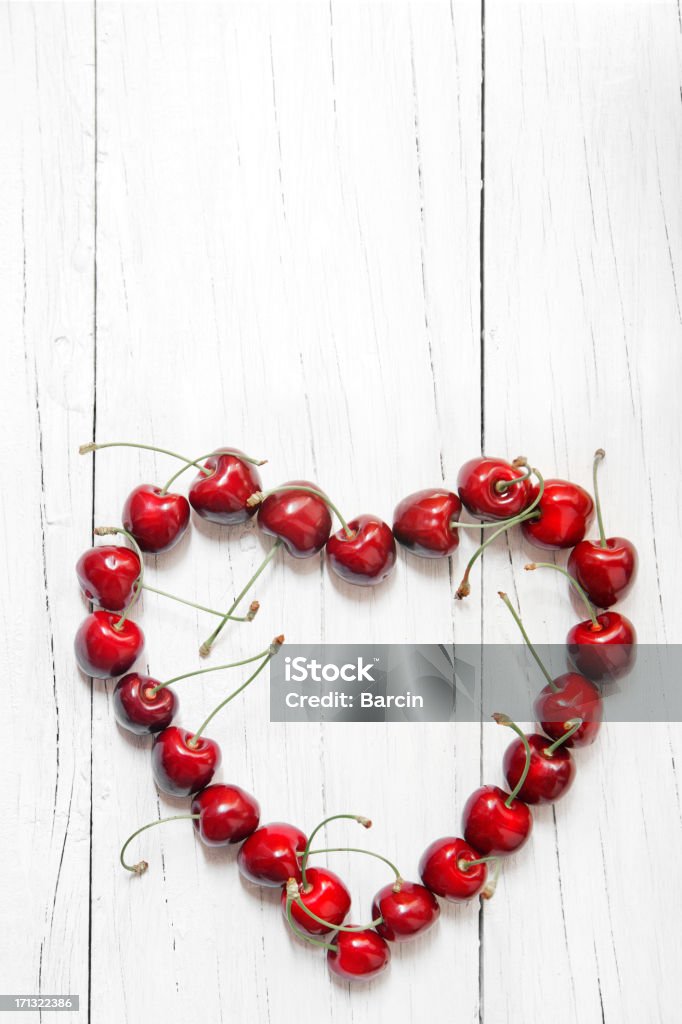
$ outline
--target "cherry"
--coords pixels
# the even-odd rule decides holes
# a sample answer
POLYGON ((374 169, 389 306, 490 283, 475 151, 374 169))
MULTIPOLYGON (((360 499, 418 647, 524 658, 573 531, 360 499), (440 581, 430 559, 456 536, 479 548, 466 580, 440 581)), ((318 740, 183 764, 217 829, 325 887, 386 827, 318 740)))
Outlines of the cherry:
POLYGON ((285 823, 275 822, 260 827, 248 837, 239 850, 238 859, 239 870, 246 879, 253 883, 271 887, 276 887, 285 884, 289 878, 302 879, 297 855, 306 846, 306 838, 299 828, 285 823))
POLYGON ((451 902, 462 902, 470 899, 481 893, 486 883, 488 871, 485 859, 481 859, 478 852, 462 839, 455 837, 443 837, 431 843, 424 852, 419 862, 419 872, 424 885, 435 894, 451 902))
POLYGON ((346 980, 356 981, 374 978, 388 967, 391 955, 389 947, 383 938, 370 928, 361 930, 338 932, 334 938, 334 946, 328 949, 327 962, 331 972, 346 980))
MULTIPOLYGON (((537 733, 513 741, 506 750, 503 761, 503 769, 508 785, 512 788, 516 787, 525 769, 527 757, 526 742, 530 748, 531 753, 529 770, 518 792, 518 796, 526 803, 533 805, 554 802, 570 788, 575 775, 575 763, 569 751, 563 743, 563 738, 553 742, 537 733)), ((577 720, 574 724, 577 729, 581 723, 577 720)))
POLYGON ((532 829, 532 817, 528 806, 521 801, 515 799, 509 804, 510 795, 497 786, 487 785, 478 789, 469 798, 463 811, 463 829, 466 842, 482 855, 505 855, 515 852, 525 844, 532 829))
POLYGON ((342 880, 334 872, 321 868, 307 868, 307 884, 297 883, 297 899, 292 901, 285 885, 282 889, 281 904, 283 913, 287 918, 287 905, 291 902, 291 914, 298 927, 311 935, 325 935, 343 923, 351 904, 351 896, 342 880), (301 907, 298 901, 302 902, 306 908, 319 918, 323 919, 325 923, 318 921, 301 907))
POLYGON ((168 493, 158 487, 148 484, 142 484, 135 488, 127 498, 123 509, 122 518, 124 527, 135 539, 144 552, 159 553, 170 550, 181 538, 185 532, 189 523, 190 513, 189 503, 183 495, 168 493))
POLYGON ((230 525, 245 522, 255 514, 256 508, 247 504, 249 498, 260 491, 262 485, 261 478, 252 460, 244 457, 244 453, 236 449, 218 449, 204 464, 203 469, 211 471, 209 475, 201 471, 190 486, 189 501, 192 507, 202 518, 215 523, 230 525))
POLYGON ((157 786, 163 791, 173 796, 188 796, 206 787, 211 781, 221 761, 221 751, 216 742, 203 736, 199 736, 176 726, 170 726, 156 736, 152 749, 152 769, 157 786))
POLYGON ((439 904, 432 892, 424 886, 416 883, 403 881, 384 886, 375 896, 372 905, 372 918, 383 918, 382 922, 376 926, 377 933, 383 938, 389 941, 405 941, 429 929, 437 920, 440 914, 439 904))
POLYGON ((203 789, 193 797, 191 808, 194 828, 206 846, 219 847, 240 842, 252 834, 259 825, 260 809, 257 799, 236 785, 212 784, 203 789))
POLYGON ((457 495, 444 489, 425 489, 407 496, 395 508, 393 519, 393 532, 397 541, 414 554, 428 558, 436 558, 447 557, 455 551, 459 544, 459 536, 456 526, 461 509, 461 503, 457 495))
MULTIPOLYGON (((536 515, 522 523, 522 529, 525 537, 535 545, 548 549, 559 549, 573 547, 583 539, 594 510, 594 503, 588 492, 578 485, 559 479, 545 480, 544 492, 537 505, 536 515)), ((533 497, 537 497, 538 489, 533 486, 533 497)))
POLYGON ((144 649, 144 635, 140 627, 135 623, 109 611, 96 611, 87 616, 83 621, 77 631, 74 645, 76 658, 79 666, 86 675, 98 678, 106 678, 120 676, 128 671, 144 649))
POLYGON ((138 673, 129 673, 117 681, 113 696, 114 714, 119 725, 138 735, 160 733, 170 725, 178 708, 178 698, 170 688, 164 688, 154 692, 160 681, 138 673))
POLYGON ((462 503, 470 514, 487 521, 502 520, 517 516, 525 510, 532 499, 532 486, 528 480, 530 473, 525 459, 518 459, 511 463, 501 459, 482 456, 470 460, 461 467, 458 476, 458 491, 462 503))
POLYGON ((629 672, 633 665, 636 657, 636 631, 632 623, 623 614, 612 612, 604 612, 596 616, 594 620, 585 620, 572 627, 567 634, 567 642, 569 657, 575 668, 594 682, 611 681, 621 677, 629 672))
POLYGON ((603 714, 601 697, 596 686, 581 674, 570 672, 559 676, 541 690, 533 705, 536 718, 544 732, 552 739, 561 739, 570 727, 568 723, 575 719, 582 719, 582 725, 564 741, 567 747, 585 746, 593 742, 600 728, 603 714))
POLYGON ((121 611, 132 598, 134 585, 141 572, 141 562, 135 551, 123 546, 113 545, 105 545, 98 547, 92 547, 83 553, 76 564, 76 572, 80 586, 87 598, 106 610, 121 611))
MULTIPOLYGON (((289 481, 273 491, 261 497, 258 512, 258 526, 266 533, 279 539, 293 558, 309 558, 323 549, 330 535, 332 526, 332 520, 327 497, 313 484, 306 481, 289 481)), ((252 506, 257 505, 255 493, 250 500, 252 506)))
POLYGON ((371 515, 361 515, 346 524, 353 535, 349 537, 345 529, 341 529, 330 537, 326 545, 327 558, 331 569, 341 578, 351 584, 362 586, 373 586, 381 583, 393 572, 396 560, 396 545, 392 530, 385 522, 371 515))

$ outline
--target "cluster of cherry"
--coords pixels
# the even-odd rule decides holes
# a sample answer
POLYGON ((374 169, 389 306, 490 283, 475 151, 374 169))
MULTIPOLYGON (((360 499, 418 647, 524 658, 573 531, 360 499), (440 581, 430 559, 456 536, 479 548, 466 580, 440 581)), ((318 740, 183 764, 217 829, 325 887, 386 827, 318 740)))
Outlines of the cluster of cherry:
MULTIPOLYGON (((372 978, 390 963, 389 942, 411 938, 432 925, 439 915, 438 897, 455 902, 492 895, 501 859, 522 847, 533 828, 530 805, 556 801, 572 784, 576 766, 569 749, 593 742, 602 721, 601 684, 627 673, 635 656, 635 629, 625 616, 609 610, 633 583, 637 560, 634 546, 622 537, 605 537, 597 486, 597 468, 604 452, 596 452, 593 468, 599 539, 584 540, 595 504, 585 489, 563 480, 546 480, 524 460, 472 459, 459 471, 458 495, 441 487, 417 492, 397 504, 392 528, 375 516, 361 515, 347 522, 322 489, 306 481, 292 481, 264 493, 255 460, 234 449, 220 449, 194 460, 152 446, 124 444, 174 455, 184 464, 165 486, 139 485, 129 496, 123 509, 123 526, 97 528, 96 535, 122 534, 131 544, 92 547, 80 557, 76 571, 84 594, 100 609, 89 613, 76 634, 75 648, 78 664, 89 677, 119 677, 113 695, 118 724, 136 733, 153 735, 152 766, 157 786, 170 795, 192 797, 191 813, 158 820, 140 828, 123 844, 121 864, 138 875, 148 868, 145 861, 130 866, 124 857, 129 843, 142 832, 165 821, 189 819, 206 845, 242 844, 237 858, 242 875, 256 884, 281 887, 282 909, 294 933, 325 950, 331 971, 347 979, 372 978), (358 849, 387 863, 396 878, 375 896, 370 925, 344 924, 352 900, 344 883, 331 870, 307 866, 311 855, 338 851, 312 849, 314 836, 330 821, 348 817, 369 828, 368 819, 344 813, 324 820, 307 837, 296 827, 280 822, 259 827, 260 809, 256 799, 237 786, 211 783, 220 762, 220 747, 203 733, 215 715, 257 678, 285 640, 278 635, 268 648, 247 659, 186 673, 163 682, 129 670, 145 645, 142 631, 128 616, 144 588, 218 616, 218 624, 199 650, 206 657, 227 621, 252 621, 260 606, 253 601, 244 615, 237 614, 240 602, 281 545, 295 558, 310 557, 325 548, 329 567, 347 582, 363 586, 379 584, 392 572, 396 559, 396 540, 410 552, 428 558, 448 557, 457 548, 459 528, 494 529, 469 560, 456 597, 467 597, 472 566, 493 540, 517 524, 532 543, 547 549, 572 549, 566 570, 551 563, 530 563, 526 569, 548 567, 564 573, 587 609, 588 618, 570 629, 566 646, 573 670, 553 679, 538 655, 507 595, 500 593, 547 681, 533 707, 544 734, 527 735, 503 713, 492 717, 518 734, 504 756, 504 772, 510 791, 485 785, 471 795, 463 811, 462 838, 444 837, 429 845, 420 861, 421 884, 404 880, 399 870, 382 855, 358 849), (256 513, 259 528, 276 539, 264 561, 225 613, 151 587, 144 579, 143 552, 159 553, 174 546, 189 526, 190 505, 201 518, 227 525, 244 522, 256 513), (172 725, 179 704, 170 684, 194 675, 258 663, 247 680, 227 696, 193 733, 172 725), (199 469, 186 498, 168 488, 190 465, 199 469), (479 522, 460 522, 462 506, 479 522), (332 535, 332 512, 342 527, 332 535)), ((85 444, 83 452, 122 444, 85 444)))

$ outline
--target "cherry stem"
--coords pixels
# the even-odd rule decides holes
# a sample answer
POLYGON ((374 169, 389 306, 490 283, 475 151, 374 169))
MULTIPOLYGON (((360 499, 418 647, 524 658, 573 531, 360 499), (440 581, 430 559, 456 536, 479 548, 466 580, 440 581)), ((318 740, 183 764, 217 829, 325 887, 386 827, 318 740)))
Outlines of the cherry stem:
POLYGON ((529 478, 533 471, 529 466, 524 473, 512 479, 506 480, 501 480, 497 481, 494 488, 496 492, 502 494, 511 487, 515 486, 529 478))
POLYGON ((537 562, 539 563, 530 563, 523 567, 529 572, 539 568, 549 568, 561 573, 567 578, 572 586, 581 598, 584 604, 592 623, 594 631, 601 631, 602 627, 598 621, 595 610, 585 591, 575 578, 564 568, 553 563, 537 562))
POLYGON ((188 740, 188 746, 195 747, 200 737, 213 718, 229 703, 253 682, 279 650, 284 642, 284 636, 280 635, 274 639, 267 653, 262 662, 256 670, 246 681, 219 704, 215 708, 204 721, 196 732, 188 740))
POLYGON ((261 659, 269 655, 269 648, 251 657, 236 662, 228 663, 185 673, 167 680, 155 686, 150 692, 150 697, 155 697, 159 691, 174 683, 191 677, 228 669, 239 667, 261 659))
POLYGON ((138 836, 145 831, 156 826, 169 822, 181 820, 197 820, 201 816, 198 814, 191 814, 189 815, 176 815, 156 820, 141 827, 131 834, 125 842, 120 852, 120 862, 124 869, 138 875, 145 873, 148 868, 148 863, 143 860, 134 865, 127 864, 125 860, 125 853, 130 843, 138 836))
POLYGON ((144 562, 142 550, 133 535, 123 528, 117 527, 98 527, 93 530, 95 536, 120 535, 125 536, 131 545, 138 558, 140 566, 140 571, 133 585, 133 594, 118 620, 114 623, 112 628, 118 632, 122 630, 130 612, 139 599, 144 583, 144 562))
POLYGON ((270 562, 279 549, 282 543, 281 538, 277 538, 262 563, 235 599, 230 607, 223 617, 221 621, 213 632, 201 646, 199 652, 202 657, 208 656, 215 641, 236 608, 243 598, 270 562))
POLYGON ((486 864, 492 862, 498 862, 500 858, 497 854, 470 860, 466 860, 465 858, 461 858, 456 862, 459 869, 465 872, 474 866, 481 864, 486 864))
POLYGON ((515 621, 527 646, 553 692, 559 692, 559 688, 554 681, 540 657, 530 639, 526 631, 520 616, 512 604, 506 593, 499 591, 498 596, 502 599, 515 621))
POLYGON ((353 820, 357 822, 367 829, 371 828, 372 824, 371 820, 365 817, 347 813, 343 813, 330 816, 321 821, 313 830, 309 836, 301 860, 301 868, 302 884, 304 888, 307 886, 306 868, 313 840, 322 828, 332 821, 344 819, 353 820))
POLYGON ((287 890, 286 913, 287 921, 291 929, 299 938, 311 944, 334 952, 338 951, 338 946, 315 938, 298 927, 294 922, 291 909, 293 898, 289 893, 289 884, 287 884, 287 890))
MULTIPOLYGON (((307 907, 299 895, 291 901, 296 903, 309 916, 318 923, 326 926, 332 931, 343 931, 352 933, 374 928, 383 922, 383 916, 380 916, 369 923, 364 925, 338 925, 328 921, 320 917, 307 907)), ((289 887, 287 884, 287 896, 289 896, 289 887)))
POLYGON ((519 792, 522 788, 526 780, 530 768, 532 753, 526 734, 507 715, 500 713, 494 713, 492 716, 496 723, 510 728, 518 735, 524 745, 526 757, 524 768, 522 773, 516 785, 511 792, 505 802, 507 809, 511 807, 519 792))
MULTIPOLYGON (((197 466, 205 459, 215 456, 219 456, 223 454, 232 454, 240 460, 255 466, 263 466, 268 460, 260 460, 240 453, 233 449, 225 448, 212 451, 199 457, 193 462, 181 467, 166 483, 161 489, 161 493, 165 494, 177 478, 185 472, 192 464, 197 466)), ((199 466, 206 476, 212 475, 215 471, 199 466)))
POLYGON ((332 502, 326 494, 320 490, 302 485, 283 485, 264 492, 258 492, 253 495, 247 500, 247 504, 251 507, 262 504, 265 499, 273 494, 290 491, 299 491, 314 495, 322 500, 325 504, 337 517, 348 539, 353 539, 355 535, 351 529, 336 505, 332 502))
POLYGON ((533 501, 524 512, 502 523, 499 527, 488 539, 484 541, 474 553, 467 564, 464 574, 455 595, 460 601, 470 593, 469 577, 472 569, 487 547, 495 541, 497 537, 506 532, 512 527, 534 517, 535 510, 544 493, 544 480, 541 473, 533 467, 532 471, 538 480, 538 492, 533 501))
POLYGON ((156 452, 157 453, 164 454, 182 461, 186 464, 185 468, 191 466, 195 466, 206 475, 210 475, 211 471, 201 466, 199 460, 192 460, 176 452, 159 447, 145 444, 128 442, 115 442, 101 443, 92 442, 81 445, 79 449, 79 454, 85 454, 107 448, 116 447, 124 447, 156 452))
POLYGON ((399 892, 402 886, 403 878, 397 867, 383 855, 361 848, 346 847, 344 848, 328 848, 313 850, 309 850, 309 856, 340 852, 349 853, 358 853, 373 857, 383 862, 390 867, 395 875, 395 882, 392 889, 396 892, 399 892))
POLYGON ((497 862, 493 866, 492 877, 488 879, 487 883, 481 893, 481 898, 488 900, 494 896, 496 889, 502 865, 502 858, 496 858, 497 862))
POLYGON ((593 467, 593 485, 597 519, 600 537, 600 545, 604 550, 607 546, 605 532, 602 515, 602 512, 597 480, 598 474, 597 472, 599 464, 604 458, 606 453, 603 448, 598 448, 594 454, 593 467))
POLYGON ((554 752, 570 738, 583 724, 583 718, 578 718, 576 719, 571 719, 564 724, 571 727, 566 730, 563 736, 560 737, 548 747, 544 751, 545 756, 552 756, 554 752))
MULTIPOLYGON (((145 590, 194 608, 220 618, 224 617, 224 612, 208 607, 170 593, 145 583, 140 586, 145 590)), ((231 615, 228 617, 234 621, 252 621, 255 613, 249 615, 237 617, 231 615)))

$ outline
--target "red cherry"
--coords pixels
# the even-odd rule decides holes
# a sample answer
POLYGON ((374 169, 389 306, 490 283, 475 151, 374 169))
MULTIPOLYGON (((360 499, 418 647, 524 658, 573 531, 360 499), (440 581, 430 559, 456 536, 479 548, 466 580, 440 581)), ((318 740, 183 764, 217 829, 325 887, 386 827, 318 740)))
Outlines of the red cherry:
POLYGON ((178 708, 178 697, 168 686, 153 694, 154 688, 159 685, 159 680, 137 673, 130 673, 121 678, 117 683, 113 694, 114 713, 117 721, 121 726, 138 735, 159 733, 169 726, 178 708))
POLYGON ((280 886, 285 884, 289 878, 301 879, 301 874, 298 857, 303 851, 306 845, 306 837, 297 827, 284 823, 276 822, 260 827, 248 838, 239 850, 238 863, 240 871, 245 878, 254 883, 269 886, 280 886))
POLYGON ((541 690, 534 703, 534 713, 544 732, 553 740, 559 739, 565 734, 568 722, 577 718, 583 718, 583 725, 564 742, 566 747, 586 746, 593 742, 600 728, 603 714, 602 701, 598 689, 583 675, 570 672, 553 679, 554 686, 558 688, 558 692, 548 685, 541 690))
POLYGON ((567 565, 568 570, 586 592, 593 604, 600 608, 609 608, 627 593, 635 578, 637 567, 637 554, 634 545, 625 538, 613 537, 605 539, 606 547, 602 547, 600 541, 582 540, 571 552, 567 565))
POLYGON ((390 962, 390 949, 384 939, 370 928, 353 932, 337 932, 333 941, 336 948, 327 951, 327 961, 330 971, 343 979, 352 981, 367 980, 375 977, 387 968, 390 962))
POLYGON ((347 524, 353 536, 349 537, 343 528, 332 535, 327 542, 326 547, 327 558, 331 569, 341 578, 349 583, 360 586, 372 586, 380 584, 390 575, 394 568, 396 560, 396 546, 392 531, 386 523, 376 517, 369 515, 360 515, 347 524))
POLYGON ((143 551, 158 553, 169 550, 179 541, 185 532, 189 523, 190 509, 187 499, 182 495, 162 492, 161 488, 152 485, 144 484, 135 488, 130 494, 125 503, 122 516, 123 526, 135 539, 143 551))
POLYGON ((120 615, 107 611, 98 611, 86 616, 77 631, 74 644, 76 658, 79 666, 86 675, 99 678, 117 677, 126 673, 141 654, 144 648, 144 635, 140 627, 127 618, 118 630, 115 625, 120 621, 120 615))
MULTIPOLYGON (((351 896, 343 881, 335 874, 327 869, 306 868, 307 889, 299 884, 299 898, 314 914, 335 926, 342 924, 350 908, 351 896)), ((298 927, 311 935, 325 935, 332 931, 333 927, 326 927, 315 920, 293 901, 291 907, 291 914, 298 927)), ((286 917, 288 898, 286 885, 282 888, 281 901, 282 910, 286 917)))
POLYGON ((247 501, 252 495, 261 490, 262 484, 260 475, 254 465, 240 458, 244 453, 236 449, 219 450, 204 462, 204 468, 211 470, 210 476, 200 472, 193 481, 189 493, 189 502, 199 516, 211 522, 228 525, 245 522, 255 514, 256 506, 247 506, 247 501))
POLYGON ((463 828, 465 841, 482 855, 503 855, 512 853, 521 848, 527 840, 532 830, 532 815, 527 805, 516 798, 508 808, 506 802, 510 795, 498 787, 487 785, 478 789, 469 798, 463 811, 463 828))
POLYGON ((194 738, 192 733, 175 726, 170 726, 156 736, 152 749, 152 769, 157 786, 163 791, 173 796, 188 796, 206 787, 211 781, 221 761, 221 751, 216 742, 203 736, 198 737, 194 746, 188 742, 194 738))
POLYGON ((402 881, 399 889, 396 893, 393 882, 386 885, 375 895, 372 905, 372 919, 383 917, 383 922, 376 927, 377 934, 389 941, 405 941, 429 929, 438 919, 440 912, 439 904, 432 892, 420 884, 402 881))
POLYGON ((318 553, 325 545, 331 533, 332 521, 329 509, 323 498, 302 490, 297 490, 296 485, 320 491, 315 485, 306 481, 298 480, 288 482, 281 486, 292 489, 277 491, 267 496, 259 506, 258 515, 258 524, 264 532, 282 540, 290 555, 297 558, 306 558, 318 553))
POLYGON ((236 785, 212 784, 203 789, 192 798, 191 811, 193 815, 200 814, 199 818, 193 821, 194 828, 207 846, 218 847, 238 843, 253 833, 259 824, 260 808, 256 799, 236 785))
POLYGON ((461 502, 453 492, 442 489, 426 489, 414 493, 403 499, 395 508, 393 520, 393 530, 396 540, 415 555, 428 558, 447 557, 455 551, 459 544, 459 536, 456 525, 461 509, 461 502))
MULTIPOLYGON (((528 540, 539 547, 549 549, 559 549, 573 547, 583 539, 593 513, 594 503, 588 492, 578 485, 562 480, 553 479, 545 481, 544 491, 537 507, 538 517, 531 518, 522 523, 522 530, 528 540)), ((535 499, 538 493, 538 485, 532 487, 531 501, 535 499)))
MULTIPOLYGON (((531 805, 554 802, 570 788, 575 775, 575 763, 565 743, 558 747, 548 756, 547 751, 553 742, 538 734, 532 734, 526 737, 531 750, 530 766, 527 777, 518 793, 518 798, 531 805)), ((510 789, 515 788, 524 770, 526 762, 526 749, 520 738, 513 741, 506 750, 503 761, 503 770, 510 789)))
POLYGON ((140 561, 136 552, 127 547, 114 545, 103 545, 89 549, 81 555, 76 565, 76 571, 79 583, 86 597, 104 609, 112 611, 121 611, 131 600, 133 593, 133 586, 141 571, 140 561))
POLYGON ((589 619, 581 622, 572 627, 567 634, 567 642, 569 658, 576 669, 581 673, 596 682, 614 680, 629 672, 636 658, 636 633, 634 625, 623 614, 612 612, 603 612, 595 617, 599 627, 595 628, 594 623, 589 619))
POLYGON ((520 514, 529 504, 532 499, 532 486, 526 476, 524 467, 515 466, 504 460, 482 456, 470 460, 461 467, 458 476, 458 485, 459 497, 469 513, 486 521, 504 520, 520 514), (519 482, 507 487, 502 485, 511 480, 519 480, 519 482))
POLYGON ((466 867, 467 863, 479 859, 480 854, 461 838, 451 837, 443 837, 431 843, 420 859, 419 870, 423 883, 429 890, 451 902, 462 902, 473 898, 483 890, 487 879, 487 865, 483 863, 466 867))

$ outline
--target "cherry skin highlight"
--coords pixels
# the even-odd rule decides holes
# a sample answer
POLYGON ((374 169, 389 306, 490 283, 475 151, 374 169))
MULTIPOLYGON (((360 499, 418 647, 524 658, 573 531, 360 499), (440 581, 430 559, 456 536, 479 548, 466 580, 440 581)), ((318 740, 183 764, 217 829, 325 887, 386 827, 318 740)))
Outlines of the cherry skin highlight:
POLYGON ((484 888, 487 880, 488 870, 486 864, 474 864, 469 867, 465 866, 480 857, 480 853, 462 839, 457 837, 443 837, 431 843, 424 852, 420 860, 419 867, 420 876, 425 886, 434 893, 450 902, 464 902, 477 896, 484 888))
POLYGON ((565 742, 565 747, 575 747, 588 745, 594 742, 601 725, 603 714, 603 708, 600 694, 596 686, 584 676, 570 671, 552 680, 559 691, 557 693, 548 685, 542 688, 534 703, 534 714, 542 729, 552 740, 560 739, 566 732, 570 721, 580 717, 584 722, 565 742))
MULTIPOLYGON (((351 896, 344 882, 334 873, 327 869, 307 867, 306 871, 307 887, 299 886, 299 896, 302 901, 314 914, 335 926, 341 925, 348 913, 351 903, 351 896)), ((291 914, 297 926, 302 930, 313 936, 321 936, 329 934, 333 927, 326 927, 315 920, 293 901, 291 905, 291 914)), ((281 892, 281 905, 285 918, 288 899, 286 885, 281 892)))
POLYGON ((636 631, 632 623, 622 614, 609 611, 595 616, 600 628, 596 630, 591 620, 582 621, 569 630, 566 641, 570 660, 579 672, 595 682, 602 682, 615 680, 628 673, 636 661, 636 631))
POLYGON ((92 547, 83 553, 76 564, 76 573, 81 588, 86 597, 104 609, 111 611, 122 611, 132 598, 134 585, 141 572, 141 564, 136 552, 124 546, 114 545, 103 545, 98 547, 92 547))
MULTIPOLYGON (((578 485, 559 479, 545 480, 544 492, 537 506, 538 517, 529 518, 520 525, 527 540, 539 547, 551 550, 573 547, 583 539, 593 514, 594 504, 588 492, 578 485)), ((539 492, 538 485, 532 486, 531 501, 535 500, 539 492)))
POLYGON ((383 938, 372 928, 354 932, 338 932, 333 939, 336 949, 327 951, 327 962, 330 971, 345 980, 354 981, 369 980, 386 970, 390 962, 390 948, 383 938))
POLYGON ((175 726, 170 726, 156 736, 152 749, 152 770, 157 786, 163 791, 174 796, 189 796, 206 787, 211 781, 221 762, 221 751, 216 742, 203 736, 199 736, 195 746, 189 742, 194 738, 192 733, 175 726))
POLYGON ((532 485, 528 479, 522 479, 516 484, 502 488, 497 486, 524 477, 525 471, 523 467, 515 466, 505 460, 482 456, 470 460, 461 467, 458 476, 458 492, 462 503, 470 514, 486 521, 504 520, 520 514, 531 502, 533 495, 532 485))
POLYGON ((137 673, 129 673, 117 681, 113 696, 114 715, 120 726, 137 735, 154 734, 161 732, 170 725, 178 709, 178 699, 171 687, 165 687, 153 695, 152 690, 159 685, 159 681, 151 677, 137 673))
POLYGON ((516 798, 510 807, 505 806, 509 794, 496 786, 487 785, 478 789, 469 798, 463 811, 463 828, 465 841, 482 855, 506 855, 515 852, 525 844, 532 830, 532 815, 527 805, 516 798))
POLYGON ((170 493, 163 494, 160 488, 153 485, 143 484, 135 488, 126 499, 122 516, 123 526, 135 539, 142 550, 151 553, 159 553, 167 551, 174 547, 185 533, 189 523, 190 507, 186 498, 182 495, 170 493))
POLYGON ((224 525, 233 525, 245 522, 255 514, 257 509, 246 504, 252 495, 261 490, 262 484, 260 474, 254 465, 240 458, 244 453, 236 449, 218 450, 203 463, 204 467, 211 471, 209 476, 200 471, 192 482, 189 492, 189 502, 197 514, 208 521, 224 525))
POLYGON ((144 634, 138 625, 127 618, 120 629, 114 628, 121 618, 118 613, 106 611, 96 611, 87 616, 80 625, 76 634, 74 645, 76 659, 79 666, 86 675, 98 678, 117 677, 127 672, 144 650, 144 634))
POLYGON ((298 480, 289 482, 282 486, 293 489, 274 492, 266 497, 258 508, 258 526, 266 533, 274 537, 281 539, 289 554, 296 558, 308 558, 322 550, 330 536, 332 525, 331 514, 323 498, 304 491, 295 489, 296 485, 320 490, 316 485, 306 481, 298 480))
POLYGON ((602 547, 600 541, 584 540, 577 544, 569 556, 567 568, 571 576, 576 579, 596 607, 608 609, 627 594, 635 579, 637 568, 637 554, 634 545, 623 537, 610 537, 605 540, 606 547, 602 547))
POLYGON ((347 523, 353 535, 350 539, 343 528, 332 535, 327 542, 326 547, 327 560, 330 567, 340 578, 349 583, 359 586, 375 586, 387 579, 394 569, 396 560, 396 545, 392 530, 385 522, 371 515, 361 515, 347 523))
POLYGON ((299 860, 306 846, 306 837, 300 829, 286 823, 276 822, 259 827, 243 844, 238 855, 238 864, 240 872, 247 880, 256 884, 275 887, 285 885, 289 878, 301 879, 299 860))
MULTIPOLYGON (((553 802, 563 795, 571 786, 575 775, 575 762, 565 744, 560 745, 550 756, 546 752, 552 741, 538 734, 531 734, 527 738, 531 751, 530 766, 528 774, 518 794, 518 799, 532 805, 553 802)), ((503 761, 503 770, 510 789, 514 789, 523 773, 526 762, 526 751, 522 741, 519 737, 511 743, 505 753, 503 761)))
POLYGON ((442 489, 425 489, 407 496, 395 508, 393 519, 393 532, 396 540, 411 553, 425 558, 438 558, 447 557, 455 551, 459 544, 459 535, 455 526, 461 511, 461 501, 453 492, 442 489))
POLYGON ((210 847, 220 847, 241 842, 254 832, 259 825, 260 809, 257 799, 236 785, 211 784, 194 795, 191 806, 191 813, 200 815, 199 819, 194 819, 193 824, 203 843, 210 847))
POLYGON ((383 916, 383 922, 375 927, 377 932, 384 940, 401 942, 408 940, 424 932, 434 925, 440 914, 440 908, 437 900, 430 889, 417 883, 402 881, 397 893, 393 883, 386 885, 375 895, 372 905, 372 920, 383 916))

